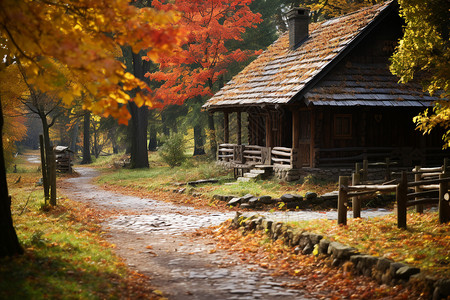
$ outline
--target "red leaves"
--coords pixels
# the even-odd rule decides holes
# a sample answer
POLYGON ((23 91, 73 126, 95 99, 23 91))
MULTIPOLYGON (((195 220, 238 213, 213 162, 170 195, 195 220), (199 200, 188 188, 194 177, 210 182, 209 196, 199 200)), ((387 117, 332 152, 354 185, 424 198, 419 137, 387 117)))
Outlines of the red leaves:
POLYGON ((187 99, 197 96, 212 95, 211 87, 219 76, 225 72, 228 65, 233 62, 243 62, 256 52, 239 50, 231 51, 226 48, 224 42, 231 40, 241 40, 241 35, 248 27, 254 27, 256 23, 261 22, 260 15, 252 13, 248 6, 251 0, 187 0, 165 1, 154 0, 151 5, 164 11, 169 10, 177 10, 182 12, 183 16, 179 23, 188 33, 184 46, 171 56, 161 55, 158 60, 161 71, 147 74, 152 80, 163 81, 163 85, 155 92, 155 97, 165 104, 181 104, 187 99))

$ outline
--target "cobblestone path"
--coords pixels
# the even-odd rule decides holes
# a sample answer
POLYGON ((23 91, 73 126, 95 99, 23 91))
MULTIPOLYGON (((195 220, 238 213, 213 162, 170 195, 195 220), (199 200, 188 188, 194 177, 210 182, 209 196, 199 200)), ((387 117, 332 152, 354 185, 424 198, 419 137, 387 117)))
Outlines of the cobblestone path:
MULTIPOLYGON (((216 225, 234 216, 234 213, 226 213, 196 209, 186 206, 177 206, 166 202, 119 194, 104 190, 92 183, 93 178, 99 173, 91 168, 76 168, 81 177, 67 179, 61 191, 74 200, 85 202, 102 209, 118 211, 116 215, 105 221, 103 225, 108 234, 109 241, 117 245, 116 252, 125 259, 129 267, 151 277, 151 284, 162 290, 169 299, 311 299, 315 299, 326 295, 306 295, 304 291, 289 288, 290 283, 298 282, 299 278, 281 277, 273 277, 265 270, 256 265, 242 263, 236 255, 221 251, 213 251, 214 243, 194 234, 196 229, 216 225)), ((271 218, 280 221, 317 218, 328 218, 333 219, 337 217, 335 212, 277 212, 273 213, 263 212, 271 218)), ((386 210, 363 211, 363 217, 387 214, 386 210)))

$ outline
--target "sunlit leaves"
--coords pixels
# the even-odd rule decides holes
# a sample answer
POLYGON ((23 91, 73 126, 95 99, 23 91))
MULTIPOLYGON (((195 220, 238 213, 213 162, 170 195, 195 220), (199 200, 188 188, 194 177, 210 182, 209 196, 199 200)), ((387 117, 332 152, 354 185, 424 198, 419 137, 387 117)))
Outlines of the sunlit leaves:
POLYGON ((392 58, 391 72, 399 77, 401 82, 405 83, 413 79, 419 73, 424 72, 427 74, 426 81, 423 81, 424 89, 431 94, 440 93, 443 101, 436 103, 432 114, 424 113, 418 115, 414 120, 418 129, 426 133, 436 127, 443 127, 446 132, 443 137, 445 149, 450 145, 449 117, 450 111, 448 100, 450 93, 450 42, 449 35, 450 3, 445 0, 430 0, 426 1, 418 0, 399 0, 401 16, 406 20, 406 26, 404 32, 404 36, 400 42, 392 58))
MULTIPOLYGON (((125 71, 125 66, 116 59, 118 46, 129 45, 136 53, 145 48, 149 57, 156 60, 161 54, 170 55, 183 38, 182 31, 175 24, 180 17, 178 13, 147 8, 140 9, 133 6, 126 0, 85 0, 75 1, 65 0, 54 2, 4 0, 0 12, 0 49, 5 63, 20 61, 30 84, 44 93, 65 85, 66 91, 61 93, 64 103, 68 104, 83 91, 85 92, 84 107, 99 114, 112 115, 125 124, 130 115, 124 111, 120 105, 128 102, 130 98, 124 91, 145 87, 144 83, 125 71), (54 59, 67 68, 68 74, 63 74, 54 68, 54 59), (77 84, 65 84, 68 77, 77 84)), ((149 93, 141 93, 137 100, 149 103, 153 101, 149 93)), ((6 69, 4 64, 0 71, 6 69)))

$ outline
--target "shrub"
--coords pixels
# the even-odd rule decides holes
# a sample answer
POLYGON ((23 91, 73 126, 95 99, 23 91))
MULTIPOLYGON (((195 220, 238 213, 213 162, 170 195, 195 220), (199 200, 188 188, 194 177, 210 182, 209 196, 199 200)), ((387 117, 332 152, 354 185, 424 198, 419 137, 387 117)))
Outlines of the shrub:
POLYGON ((159 148, 158 152, 163 161, 167 163, 172 168, 176 166, 180 166, 186 159, 185 152, 186 148, 186 144, 184 138, 184 136, 180 133, 172 134, 164 140, 164 144, 159 148))

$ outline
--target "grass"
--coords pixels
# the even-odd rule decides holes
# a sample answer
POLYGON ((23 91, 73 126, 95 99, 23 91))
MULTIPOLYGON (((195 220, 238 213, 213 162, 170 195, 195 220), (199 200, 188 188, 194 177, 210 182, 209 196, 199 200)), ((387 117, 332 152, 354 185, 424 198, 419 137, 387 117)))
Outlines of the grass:
MULTIPOLYGON (((50 209, 43 207, 42 187, 34 187, 41 175, 37 172, 37 165, 18 170, 26 170, 21 173, 7 174, 9 191, 12 196, 12 211, 14 223, 19 240, 25 251, 24 255, 0 259, 0 299, 83 299, 156 298, 148 284, 149 279, 139 274, 129 271, 123 263, 121 259, 114 254, 114 245, 109 244, 103 237, 98 223, 99 217, 96 212, 79 203, 63 198, 58 198, 58 206, 50 209), (15 183, 19 177, 20 181, 15 183)), ((17 160, 16 163, 21 164, 24 160, 17 160)))
POLYGON ((300 182, 287 183, 276 180, 263 180, 247 182, 241 182, 230 185, 227 185, 228 182, 234 182, 232 171, 224 169, 216 165, 215 162, 205 157, 190 157, 181 166, 177 167, 171 168, 160 159, 156 152, 149 155, 150 169, 126 169, 122 168, 118 169, 111 168, 114 157, 102 159, 101 163, 96 163, 93 165, 103 169, 103 174, 98 178, 98 183, 103 184, 125 187, 137 190, 142 190, 164 192, 171 192, 178 183, 184 183, 197 180, 214 178, 220 181, 215 184, 203 184, 194 188, 190 188, 188 191, 202 194, 204 202, 208 203, 215 194, 242 196, 249 193, 256 196, 267 195, 274 197, 279 197, 285 193, 295 193, 304 194, 309 191, 323 193, 336 189, 336 183, 330 183, 318 182, 314 180, 308 180, 300 182))
POLYGON ((411 211, 408 215, 407 230, 397 228, 397 220, 394 214, 386 216, 367 219, 348 219, 348 226, 338 226, 334 220, 315 220, 290 223, 294 227, 303 230, 322 234, 329 239, 357 248, 360 252, 376 256, 382 256, 400 262, 419 267, 426 274, 446 278, 450 278, 450 224, 439 224, 437 212, 428 212, 424 214, 418 214, 411 211))

